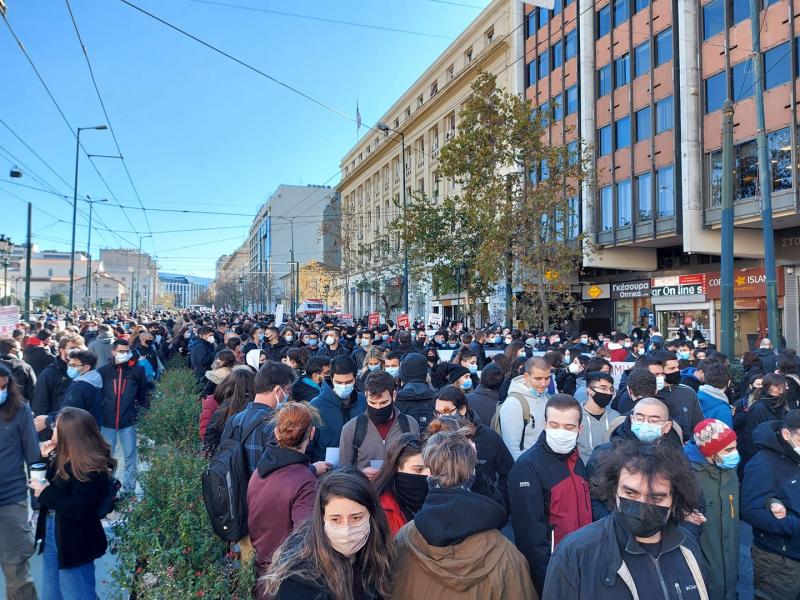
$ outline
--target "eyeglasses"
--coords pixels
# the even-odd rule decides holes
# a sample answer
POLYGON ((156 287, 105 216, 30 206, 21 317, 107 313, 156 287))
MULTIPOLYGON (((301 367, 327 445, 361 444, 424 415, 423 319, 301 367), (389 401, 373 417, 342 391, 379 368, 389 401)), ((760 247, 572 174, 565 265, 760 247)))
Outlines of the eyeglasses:
POLYGON ((446 412, 442 411, 434 411, 434 415, 437 417, 456 417, 460 416, 460 415, 457 408, 455 408, 450 411, 446 412))
POLYGON ((642 424, 646 422, 650 424, 657 425, 662 425, 667 421, 658 416, 654 415, 648 416, 635 413, 631 415, 631 421, 642 424))

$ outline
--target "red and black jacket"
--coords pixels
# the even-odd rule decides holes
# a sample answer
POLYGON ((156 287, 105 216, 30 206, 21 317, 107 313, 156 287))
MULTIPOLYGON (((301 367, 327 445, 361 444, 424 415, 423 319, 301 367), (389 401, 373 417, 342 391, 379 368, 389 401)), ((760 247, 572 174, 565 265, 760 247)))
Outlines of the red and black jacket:
POLYGON ((134 358, 127 362, 119 365, 112 362, 98 369, 103 381, 103 401, 102 426, 117 429, 127 428, 136 424, 139 409, 149 407, 148 386, 144 368, 139 365, 134 358))
POLYGON ((511 507, 512 523, 517 547, 527 559, 534 585, 541 594, 551 553, 565 536, 592 522, 592 513, 588 482, 585 468, 576 448, 570 454, 558 454, 552 451, 546 442, 546 432, 543 431, 535 444, 518 458, 508 475, 508 489, 511 507))

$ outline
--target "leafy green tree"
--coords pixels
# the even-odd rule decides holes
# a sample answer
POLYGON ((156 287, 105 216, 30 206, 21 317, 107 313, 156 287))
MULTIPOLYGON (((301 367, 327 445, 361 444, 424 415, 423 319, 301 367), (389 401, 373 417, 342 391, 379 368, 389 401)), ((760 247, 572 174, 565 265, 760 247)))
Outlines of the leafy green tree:
POLYGON ((480 302, 495 292, 500 281, 506 288, 506 321, 510 322, 514 313, 510 291, 514 286, 522 289, 517 302, 517 316, 528 321, 530 326, 548 329, 555 323, 579 316, 581 305, 572 294, 571 285, 580 269, 584 252, 591 251, 588 242, 578 230, 579 190, 588 173, 587 155, 566 145, 549 145, 546 135, 552 119, 553 105, 547 111, 533 107, 530 101, 500 89, 493 74, 480 73, 473 84, 471 96, 464 102, 457 135, 444 146, 439 157, 439 174, 456 182, 461 187, 457 193, 438 198, 416 193, 409 204, 405 219, 399 219, 393 224, 408 245, 415 263, 428 266, 435 289, 453 291, 457 275, 471 302, 472 313, 476 313, 480 302))
POLYGON ((55 293, 50 295, 49 304, 53 306, 63 307, 67 305, 67 300, 66 296, 62 293, 55 293))

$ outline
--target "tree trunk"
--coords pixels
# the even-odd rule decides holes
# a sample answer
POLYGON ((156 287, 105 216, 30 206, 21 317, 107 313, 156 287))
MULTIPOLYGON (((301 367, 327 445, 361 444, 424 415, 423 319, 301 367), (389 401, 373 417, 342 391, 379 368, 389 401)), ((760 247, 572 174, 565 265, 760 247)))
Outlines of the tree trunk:
POLYGON ((550 324, 549 307, 546 290, 546 285, 544 275, 542 272, 539 276, 539 297, 541 309, 541 318, 543 330, 544 332, 549 333, 550 329, 550 324))

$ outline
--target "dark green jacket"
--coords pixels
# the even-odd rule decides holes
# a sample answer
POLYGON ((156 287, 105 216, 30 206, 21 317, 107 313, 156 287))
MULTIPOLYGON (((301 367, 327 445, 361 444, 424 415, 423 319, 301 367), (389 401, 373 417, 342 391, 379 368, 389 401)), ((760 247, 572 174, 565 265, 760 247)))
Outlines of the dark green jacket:
POLYGON ((722 600, 737 600, 736 585, 738 573, 739 541, 739 482, 736 469, 723 469, 707 461, 693 441, 684 446, 684 450, 690 462, 705 503, 704 514, 707 520, 703 527, 699 540, 702 552, 708 564, 706 582, 710 598, 722 600))

